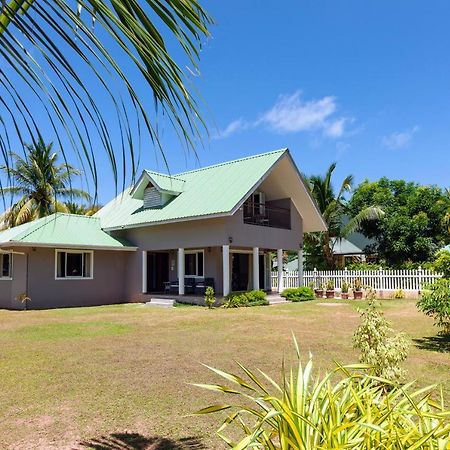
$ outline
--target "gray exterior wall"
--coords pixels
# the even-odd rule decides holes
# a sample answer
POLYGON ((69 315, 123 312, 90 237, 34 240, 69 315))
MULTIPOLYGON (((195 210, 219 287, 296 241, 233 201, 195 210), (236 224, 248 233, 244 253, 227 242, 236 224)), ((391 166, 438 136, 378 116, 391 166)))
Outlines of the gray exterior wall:
POLYGON ((24 248, 20 247, 19 251, 27 254, 13 256, 13 281, 0 281, 0 307, 11 309, 24 309, 25 305, 17 300, 17 296, 26 292, 31 299, 27 304, 28 309, 40 309, 73 306, 88 306, 119 303, 127 301, 125 294, 124 277, 126 264, 131 252, 94 250, 93 263, 93 279, 55 280, 55 248, 24 248), (28 260, 28 280, 26 275, 27 258, 28 260))

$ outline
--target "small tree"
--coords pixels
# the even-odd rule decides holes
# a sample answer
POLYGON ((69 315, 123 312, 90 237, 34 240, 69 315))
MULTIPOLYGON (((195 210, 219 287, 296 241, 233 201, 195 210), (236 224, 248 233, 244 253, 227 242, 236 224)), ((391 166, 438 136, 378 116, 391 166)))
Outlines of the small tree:
POLYGON ((208 307, 209 308, 211 309, 213 305, 216 301, 216 299, 214 295, 215 293, 213 288, 211 287, 207 287, 205 293, 205 298, 204 296, 205 303, 208 307))
POLYGON ((432 268, 437 272, 441 272, 445 278, 449 278, 450 276, 450 251, 446 250, 442 250, 437 253, 437 254, 435 259, 432 264, 432 268))
POLYGON ((426 286, 420 299, 417 304, 418 308, 427 315, 434 318, 435 325, 441 329, 439 334, 450 335, 450 280, 446 279, 438 279, 433 283, 426 286))
POLYGON ((353 335, 353 346, 361 351, 360 362, 374 366, 375 375, 391 381, 396 381, 403 377, 406 372, 400 368, 400 363, 407 359, 409 343, 407 338, 404 333, 395 334, 389 323, 384 317, 383 312, 376 307, 375 292, 370 289, 367 295, 368 305, 367 309, 360 309, 361 323, 353 335))

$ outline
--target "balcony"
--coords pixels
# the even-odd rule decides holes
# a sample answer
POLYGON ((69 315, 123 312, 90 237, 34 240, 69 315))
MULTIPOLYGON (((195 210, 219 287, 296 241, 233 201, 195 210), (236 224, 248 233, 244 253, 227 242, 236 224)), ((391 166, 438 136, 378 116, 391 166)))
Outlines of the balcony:
POLYGON ((291 229, 291 224, 290 209, 272 205, 269 202, 265 203, 259 203, 248 201, 246 201, 243 206, 244 216, 244 223, 253 225, 286 229, 291 229))

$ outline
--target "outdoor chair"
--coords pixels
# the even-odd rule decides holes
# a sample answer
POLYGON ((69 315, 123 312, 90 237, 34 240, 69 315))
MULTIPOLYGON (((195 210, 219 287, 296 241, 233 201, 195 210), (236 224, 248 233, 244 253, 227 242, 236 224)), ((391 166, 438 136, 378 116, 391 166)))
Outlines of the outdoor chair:
MULTIPOLYGON (((184 286, 185 294, 193 294, 195 290, 195 279, 191 277, 185 277, 184 286)), ((169 291, 170 295, 178 294, 179 290, 179 283, 178 279, 175 281, 170 282, 169 291)))
POLYGON ((195 292, 196 296, 198 294, 205 295, 206 289, 207 287, 211 287, 214 289, 215 287, 214 282, 214 278, 202 278, 204 279, 200 279, 196 280, 195 288, 195 292))

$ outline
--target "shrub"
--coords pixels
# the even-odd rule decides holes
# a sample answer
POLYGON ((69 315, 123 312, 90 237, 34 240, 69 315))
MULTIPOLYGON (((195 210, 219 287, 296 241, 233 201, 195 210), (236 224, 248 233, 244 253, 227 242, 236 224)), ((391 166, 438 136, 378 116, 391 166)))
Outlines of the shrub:
POLYGON ((353 286, 353 290, 358 291, 362 291, 363 287, 363 286, 362 282, 360 278, 356 278, 354 281, 353 286))
POLYGON ((353 336, 353 346, 361 351, 360 362, 373 366, 375 375, 386 379, 390 381, 398 381, 404 374, 404 370, 400 368, 400 363, 407 359, 409 344, 408 339, 404 333, 395 334, 389 323, 384 317, 382 311, 377 308, 375 304, 375 294, 373 290, 368 296, 368 308, 359 310, 361 317, 361 322, 353 336))
POLYGON ((299 302, 303 301, 314 300, 315 296, 314 291, 308 287, 305 286, 297 288, 288 288, 284 290, 280 295, 288 300, 295 302, 299 302))
POLYGON ((278 383, 263 372, 249 369, 238 363, 242 376, 207 367, 224 381, 217 384, 197 384, 196 386, 228 396, 230 403, 222 401, 201 410, 195 414, 208 414, 227 410, 225 419, 217 432, 228 446, 237 449, 295 449, 299 450, 324 449, 382 450, 387 449, 446 449, 450 442, 450 410, 445 408, 443 393, 435 402, 431 398, 434 386, 414 391, 411 384, 400 386, 385 380, 383 385, 365 365, 338 366, 336 370, 323 376, 314 376, 312 358, 303 369, 297 346, 297 362, 291 369, 281 365, 281 379, 278 383))
POLYGON ((326 289, 327 291, 331 291, 334 290, 334 280, 330 279, 329 278, 326 284, 326 289))
POLYGON ((438 279, 433 283, 425 286, 420 299, 417 304, 418 308, 427 315, 433 318, 436 326, 442 330, 438 334, 450 334, 450 280, 446 279, 438 279))
POLYGON ((261 290, 255 290, 251 291, 238 293, 231 293, 226 296, 224 304, 222 306, 225 308, 248 307, 253 306, 259 306, 268 305, 269 303, 266 298, 266 293, 261 290))
POLYGON ((343 281, 342 283, 341 290, 342 293, 348 293, 349 289, 349 283, 348 285, 347 281, 343 281))
POLYGON ((216 301, 214 290, 212 287, 207 287, 205 293, 205 295, 204 300, 209 309, 211 309, 213 305, 216 301))
POLYGON ((404 291, 401 289, 399 289, 393 292, 392 297, 394 299, 404 299, 405 297, 404 291))

